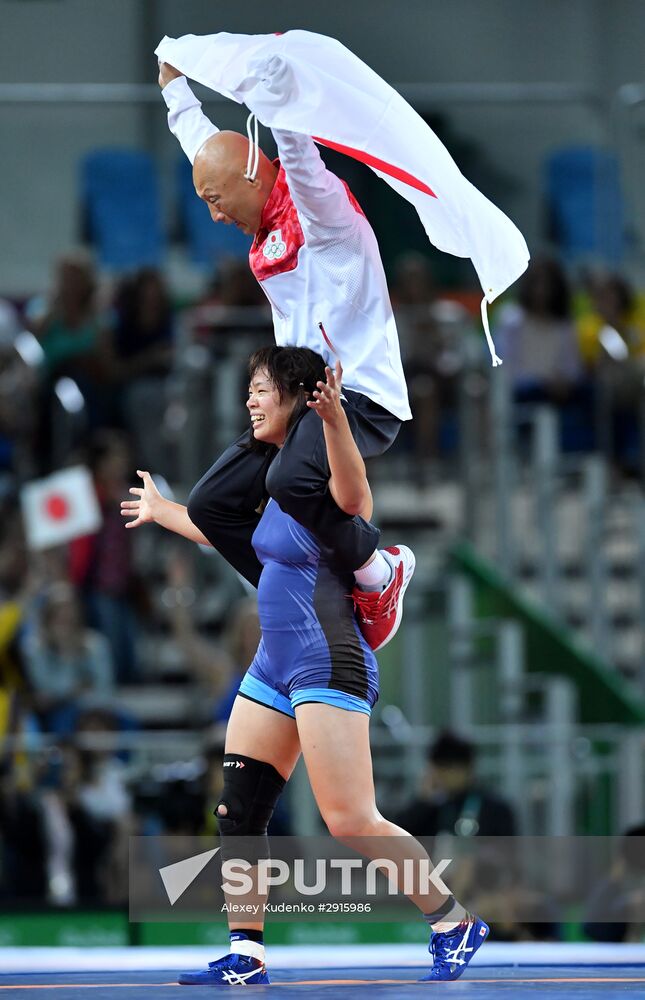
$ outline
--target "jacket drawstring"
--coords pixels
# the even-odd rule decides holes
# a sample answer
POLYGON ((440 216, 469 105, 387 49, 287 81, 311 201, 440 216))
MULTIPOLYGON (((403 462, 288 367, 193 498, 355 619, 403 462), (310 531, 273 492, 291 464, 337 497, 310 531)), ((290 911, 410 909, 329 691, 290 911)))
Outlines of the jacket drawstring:
POLYGON ((258 124, 257 118, 253 112, 248 115, 246 126, 249 143, 249 147, 246 171, 244 177, 249 180, 253 181, 256 176, 259 163, 258 124), (254 137, 252 134, 252 122, 254 126, 254 137))
POLYGON ((487 300, 485 296, 481 303, 481 314, 482 322, 488 346, 492 360, 492 366, 495 367, 502 365, 503 361, 496 353, 495 346, 490 331, 487 310, 487 300))

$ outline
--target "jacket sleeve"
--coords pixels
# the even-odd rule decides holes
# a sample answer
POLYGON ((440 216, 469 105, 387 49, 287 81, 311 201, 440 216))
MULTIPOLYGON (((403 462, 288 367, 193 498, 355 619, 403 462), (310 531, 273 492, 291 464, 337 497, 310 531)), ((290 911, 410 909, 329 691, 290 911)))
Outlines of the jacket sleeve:
MULTIPOLYGON (((310 224, 310 229, 318 227, 325 229, 355 225, 356 214, 342 181, 326 168, 317 147, 309 135, 273 127, 272 131, 275 139, 281 164, 284 169, 291 196, 300 216, 310 224)), ((291 65, 288 60, 279 56, 250 63, 260 83, 246 97, 247 106, 262 120, 271 119, 271 109, 292 105, 298 101, 298 85, 291 65)))
POLYGON ((281 164, 284 170, 291 195, 299 215, 310 223, 310 228, 321 229, 350 227, 355 224, 357 215, 349 200, 346 188, 338 177, 327 169, 313 140, 302 134, 273 129, 281 164))
POLYGON ((161 92, 168 109, 168 125, 170 130, 176 137, 190 162, 193 164, 198 151, 206 140, 220 130, 204 115, 201 109, 201 103, 195 96, 187 82, 186 78, 182 76, 170 81, 161 92))

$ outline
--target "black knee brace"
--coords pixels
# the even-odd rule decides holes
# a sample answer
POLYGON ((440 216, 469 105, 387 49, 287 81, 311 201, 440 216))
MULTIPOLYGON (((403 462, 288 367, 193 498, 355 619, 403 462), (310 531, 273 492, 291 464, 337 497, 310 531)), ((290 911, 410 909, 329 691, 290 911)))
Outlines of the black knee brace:
POLYGON ((222 842, 222 855, 233 857, 242 857, 253 862, 270 856, 267 833, 267 827, 286 781, 271 764, 238 754, 225 754, 223 761, 224 785, 221 798, 214 812, 217 819, 222 842), (226 815, 219 815, 220 806, 226 807, 226 815))

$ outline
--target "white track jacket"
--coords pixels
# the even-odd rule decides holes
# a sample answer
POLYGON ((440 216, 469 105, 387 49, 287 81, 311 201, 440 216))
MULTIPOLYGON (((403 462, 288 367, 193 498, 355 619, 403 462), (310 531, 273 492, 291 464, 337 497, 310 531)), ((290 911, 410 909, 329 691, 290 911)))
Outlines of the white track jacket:
MULTIPOLYGON (((347 386, 362 392, 403 420, 410 416, 395 324, 375 234, 345 184, 325 168, 312 139, 362 160, 416 207, 430 240, 440 249, 473 260, 488 302, 505 290, 526 268, 529 254, 522 236, 510 220, 463 177, 440 140, 397 92, 336 40, 300 29, 281 35, 236 35, 227 33, 162 40, 155 54, 195 80, 249 107, 272 131, 278 147, 281 169, 251 250, 250 263, 272 306, 277 343, 311 347, 332 364, 340 356, 347 386)), ((182 77, 164 87, 169 125, 191 162, 204 141, 218 130, 202 113, 200 104, 182 77)))

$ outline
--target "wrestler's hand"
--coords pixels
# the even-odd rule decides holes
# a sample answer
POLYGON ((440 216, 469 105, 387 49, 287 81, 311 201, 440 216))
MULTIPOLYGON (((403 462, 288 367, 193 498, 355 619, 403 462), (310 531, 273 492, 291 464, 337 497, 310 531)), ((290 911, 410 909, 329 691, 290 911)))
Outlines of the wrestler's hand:
POLYGON ((161 89, 163 89, 172 80, 180 77, 184 75, 174 67, 167 63, 159 61, 159 69, 158 82, 161 89))
POLYGON ((132 517, 135 519, 125 524, 125 528, 134 528, 146 523, 151 523, 155 521, 155 511, 163 499, 152 479, 149 472, 137 470, 137 474, 143 481, 143 488, 139 487, 130 488, 129 492, 137 496, 136 500, 121 502, 121 514, 125 517, 132 517))
POLYGON ((317 388, 313 393, 314 399, 307 401, 307 406, 315 410, 323 421, 333 426, 345 418, 340 398, 342 385, 342 367, 340 361, 336 361, 335 372, 326 365, 325 372, 327 382, 317 381, 317 388))

